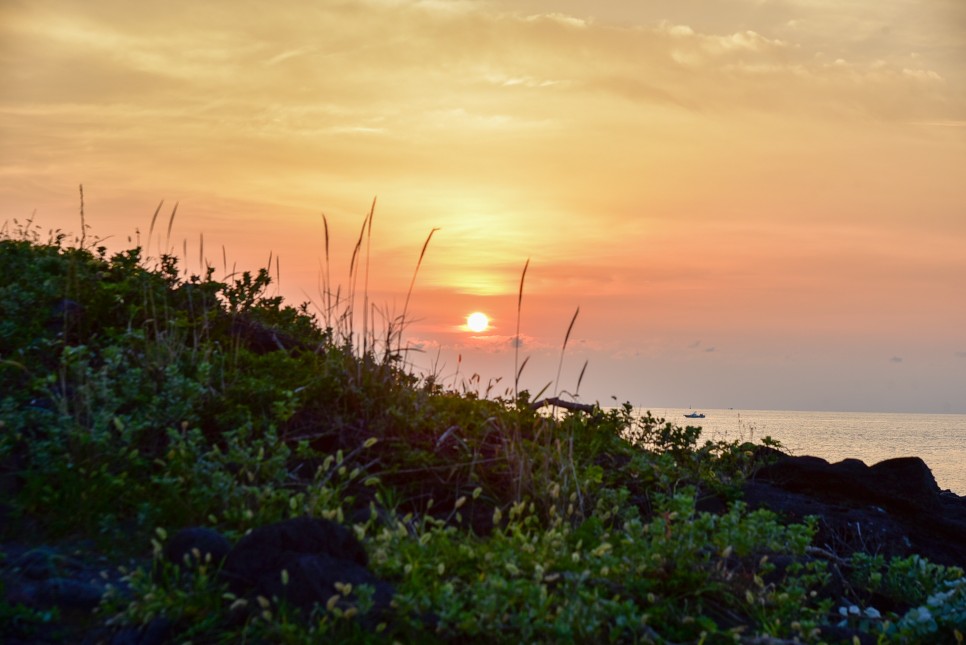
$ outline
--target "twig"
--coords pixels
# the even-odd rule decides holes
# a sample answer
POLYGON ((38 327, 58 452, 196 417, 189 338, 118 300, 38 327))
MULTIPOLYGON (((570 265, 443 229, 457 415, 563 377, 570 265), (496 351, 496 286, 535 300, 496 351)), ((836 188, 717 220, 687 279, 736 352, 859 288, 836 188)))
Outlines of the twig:
POLYGON ((560 399, 559 397, 549 397, 530 404, 530 410, 537 410, 543 407, 550 406, 558 407, 573 411, 578 411, 592 413, 595 411, 597 405, 574 402, 560 399))

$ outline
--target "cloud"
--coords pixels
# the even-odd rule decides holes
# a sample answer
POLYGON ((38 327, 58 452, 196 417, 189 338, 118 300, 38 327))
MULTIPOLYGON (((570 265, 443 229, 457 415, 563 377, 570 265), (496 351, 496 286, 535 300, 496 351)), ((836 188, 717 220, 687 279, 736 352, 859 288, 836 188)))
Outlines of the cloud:
POLYGON ((492 334, 481 334, 477 335, 464 334, 453 338, 449 348, 456 350, 463 348, 497 354, 508 352, 518 349, 529 351, 535 351, 547 349, 551 345, 534 337, 521 334, 519 338, 510 335, 492 334))
POLYGON ((428 338, 407 337, 406 338, 406 350, 424 353, 430 351, 434 351, 440 347, 439 340, 428 338))

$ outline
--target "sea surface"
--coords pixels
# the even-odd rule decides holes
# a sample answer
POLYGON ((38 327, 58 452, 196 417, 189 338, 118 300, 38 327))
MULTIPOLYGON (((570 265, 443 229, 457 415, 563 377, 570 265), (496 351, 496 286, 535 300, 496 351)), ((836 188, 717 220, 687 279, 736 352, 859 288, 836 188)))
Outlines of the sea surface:
POLYGON ((950 490, 959 495, 966 495, 966 414, 921 414, 734 410, 659 408, 648 408, 655 417, 663 418, 678 425, 700 426, 702 430, 701 440, 749 440, 758 442, 766 436, 780 441, 786 451, 795 455, 812 455, 834 462, 847 458, 856 458, 870 465, 893 457, 917 456, 923 459, 930 468, 940 488, 950 490), (698 410, 707 416, 703 419, 686 419, 684 414, 698 410))

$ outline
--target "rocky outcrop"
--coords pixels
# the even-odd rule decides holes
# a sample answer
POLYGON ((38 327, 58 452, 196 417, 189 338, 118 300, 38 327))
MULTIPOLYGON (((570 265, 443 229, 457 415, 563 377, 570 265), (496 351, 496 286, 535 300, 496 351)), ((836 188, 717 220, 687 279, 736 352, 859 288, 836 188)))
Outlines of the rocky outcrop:
POLYGON ((69 642, 92 643, 109 636, 108 632, 96 623, 92 614, 110 585, 123 590, 125 585, 115 563, 96 553, 88 543, 30 546, 6 542, 0 548, 0 601, 8 608, 8 613, 0 622, 0 642, 12 645, 27 644, 38 645, 69 642))
POLYGON ((751 508, 766 507, 796 521, 813 514, 819 518, 818 542, 841 555, 862 551, 890 556, 904 556, 917 553, 936 563, 966 567, 966 498, 939 489, 929 468, 919 457, 908 457, 891 459, 869 466, 858 460, 848 459, 835 463, 808 456, 795 457, 776 453, 769 464, 759 469, 754 477, 744 486, 744 498, 751 508))
POLYGON ((314 604, 326 605, 336 596, 336 606, 348 609, 359 604, 359 586, 368 585, 373 591, 372 598, 376 614, 388 609, 394 589, 387 583, 375 577, 367 568, 367 555, 362 545, 347 528, 326 520, 305 517, 288 520, 255 529, 241 539, 227 555, 222 573, 235 594, 277 598, 304 610, 310 610, 314 604))
MULTIPOLYGON (((363 546, 350 530, 336 523, 322 519, 303 517, 279 522, 254 529, 233 546, 222 534, 210 528, 194 527, 183 529, 172 536, 163 548, 164 559, 171 565, 189 569, 204 564, 214 566, 234 594, 247 601, 247 608, 256 612, 267 602, 273 604, 284 602, 307 614, 317 605, 330 608, 337 607, 345 611, 360 607, 360 588, 365 585, 372 589, 371 608, 360 619, 362 624, 371 628, 387 614, 394 590, 389 584, 375 577, 367 568, 367 555, 363 546)), ((160 616, 146 625, 123 628, 113 635, 110 645, 162 645, 178 627, 160 616)))
POLYGON ((212 529, 203 527, 190 527, 179 531, 164 545, 163 552, 164 559, 172 564, 194 566, 209 562, 220 567, 232 548, 231 542, 220 533, 212 529))

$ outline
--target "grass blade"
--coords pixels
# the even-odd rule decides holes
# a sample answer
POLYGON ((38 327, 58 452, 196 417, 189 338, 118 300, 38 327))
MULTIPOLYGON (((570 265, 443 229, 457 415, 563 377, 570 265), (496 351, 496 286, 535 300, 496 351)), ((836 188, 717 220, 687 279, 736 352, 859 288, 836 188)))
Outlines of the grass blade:
MULTIPOLYGON (((371 320, 374 329, 374 319, 370 315, 370 309, 368 297, 368 288, 370 267, 371 251, 371 232, 375 206, 378 198, 374 197, 367 219, 367 223, 363 223, 366 231, 366 256, 363 291, 363 355, 365 355, 368 349, 368 342, 370 334, 369 329, 369 324, 371 320)), ((371 335, 372 339, 373 351, 375 342, 374 330, 371 335)))
POLYGON ((152 217, 149 229, 149 233, 145 247, 150 253, 150 245, 157 218, 158 218, 160 211, 164 204, 164 200, 161 200, 154 213, 152 217))
POLYGON ((518 301, 516 327, 516 333, 514 339, 514 370, 515 374, 514 389, 514 399, 518 399, 519 395, 519 385, 520 375, 523 366, 519 366, 520 329, 521 322, 522 302, 524 283, 530 260, 528 258, 523 269, 520 280, 518 295, 518 301))
MULTIPOLYGON (((322 213, 325 241, 325 262, 322 283, 324 305, 327 312, 331 311, 332 305, 331 283, 330 282, 330 237, 329 228, 326 215, 322 213)), ((329 319, 327 315, 326 320, 328 325, 329 319)))
POLYGON ((579 390, 587 368, 589 363, 589 359, 584 361, 585 362, 580 372, 578 379, 577 384, 574 395, 574 398, 577 398, 579 395, 579 390))
POLYGON ((80 205, 81 235, 80 244, 80 249, 83 250, 85 245, 87 228, 85 218, 84 192, 82 183, 79 185, 80 205))
POLYGON ((176 202, 169 219, 165 243, 166 248, 169 246, 172 229, 179 203, 176 202))
POLYGON ((571 320, 566 332, 561 351, 555 382, 554 396, 556 397, 559 389, 559 383, 565 352, 571 333, 580 310, 579 306, 578 306, 571 320))
POLYGON ((411 280, 407 293, 402 313, 399 319, 399 325, 397 331, 397 353, 401 347, 401 339, 402 331, 405 326, 405 322, 411 297, 416 279, 429 244, 434 234, 441 229, 437 228, 432 228, 425 241, 420 252, 411 280))
POLYGON ((516 370, 515 375, 516 380, 519 381, 521 375, 530 358, 528 355, 524 360, 522 364, 520 365, 518 370, 516 370))

